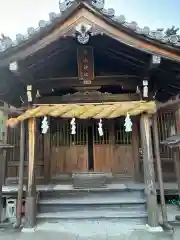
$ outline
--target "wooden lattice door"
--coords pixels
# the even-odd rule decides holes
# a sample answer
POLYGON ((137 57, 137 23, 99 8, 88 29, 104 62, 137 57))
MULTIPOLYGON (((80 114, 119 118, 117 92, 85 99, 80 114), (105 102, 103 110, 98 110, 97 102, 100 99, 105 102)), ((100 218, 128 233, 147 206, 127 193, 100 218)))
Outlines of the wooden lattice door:
POLYGON ((54 130, 51 134, 51 175, 56 175, 61 173, 84 172, 88 171, 88 155, 87 134, 87 130, 86 121, 76 121, 76 135, 71 135, 70 122, 69 120, 54 120, 53 124, 53 128, 54 130))
POLYGON ((104 136, 100 137, 97 128, 97 124, 94 125, 94 144, 93 148, 94 154, 94 171, 99 172, 111 172, 115 174, 121 174, 130 176, 134 176, 134 165, 133 156, 132 137, 132 133, 126 133, 124 127, 124 122, 122 118, 117 120, 108 120, 104 122, 103 127, 104 132, 104 136))

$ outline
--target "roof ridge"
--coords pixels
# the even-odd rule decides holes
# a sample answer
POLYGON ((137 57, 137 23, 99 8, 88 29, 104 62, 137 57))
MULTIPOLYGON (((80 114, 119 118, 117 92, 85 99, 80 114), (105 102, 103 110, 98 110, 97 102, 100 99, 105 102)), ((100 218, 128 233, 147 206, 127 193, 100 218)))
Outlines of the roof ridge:
POLYGON ((139 27, 136 21, 127 22, 124 15, 116 16, 114 8, 105 9, 105 0, 59 0, 59 7, 60 13, 50 12, 49 15, 49 20, 47 21, 43 20, 39 20, 38 28, 31 27, 27 28, 27 34, 24 35, 19 32, 16 36, 16 40, 14 41, 9 37, 1 34, 0 45, 0 52, 3 52, 11 48, 22 44, 26 41, 30 39, 35 35, 52 24, 57 19, 61 18, 68 9, 73 5, 78 5, 83 3, 90 4, 93 8, 99 12, 104 16, 107 17, 118 24, 130 30, 135 33, 146 37, 149 39, 156 40, 162 43, 172 45, 179 47, 180 45, 180 36, 176 32, 180 29, 173 26, 171 29, 164 30, 163 28, 159 28, 155 30, 151 30, 150 28, 146 26, 142 28, 139 27))

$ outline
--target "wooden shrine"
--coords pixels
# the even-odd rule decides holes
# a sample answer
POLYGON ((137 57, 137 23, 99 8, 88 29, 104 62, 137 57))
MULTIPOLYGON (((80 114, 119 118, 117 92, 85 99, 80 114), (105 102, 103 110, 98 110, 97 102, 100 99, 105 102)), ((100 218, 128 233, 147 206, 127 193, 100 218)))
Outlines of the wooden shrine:
MULTIPOLYGON (((120 182, 127 181, 136 183, 144 182, 146 187, 148 214, 148 222, 150 226, 156 226, 158 221, 155 183, 161 169, 164 182, 175 181, 173 157, 172 151, 167 146, 157 145, 168 137, 180 131, 179 126, 179 92, 180 56, 179 43, 175 35, 165 36, 158 29, 153 38, 149 28, 140 29, 135 23, 127 23, 123 17, 115 17, 113 9, 105 10, 103 3, 91 1, 76 1, 66 4, 65 2, 60 4, 61 15, 51 14, 49 22, 40 21, 38 30, 28 29, 28 38, 18 35, 16 45, 7 37, 1 40, 4 44, 0 54, 1 100, 15 107, 22 112, 15 118, 9 113, 7 124, 7 143, 15 147, 6 153, 6 166, 4 184, 17 183, 19 176, 20 148, 25 148, 24 180, 27 184, 27 220, 28 226, 33 226, 35 222, 33 210, 36 204, 36 184, 48 184, 62 176, 67 176, 70 182, 73 173, 85 173, 92 172, 109 173, 120 182), (158 130, 158 141, 154 141, 152 136, 154 116, 156 117, 156 134, 158 130), (20 141, 20 125, 23 121, 24 125, 24 141, 20 141), (163 168, 156 166, 157 152, 163 168), (157 38, 158 34, 162 34, 162 38, 157 38)), ((23 170, 21 166, 21 177, 23 170)))

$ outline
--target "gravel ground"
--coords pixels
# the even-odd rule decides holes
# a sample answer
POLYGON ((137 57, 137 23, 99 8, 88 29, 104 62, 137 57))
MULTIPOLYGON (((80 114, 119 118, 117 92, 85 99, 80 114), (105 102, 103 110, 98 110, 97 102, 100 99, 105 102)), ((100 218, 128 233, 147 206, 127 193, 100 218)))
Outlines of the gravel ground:
MULTIPOLYGON (((80 234, 79 231, 78 226, 75 232, 73 229, 67 229, 63 231, 57 225, 58 229, 54 230, 38 230, 38 228, 35 232, 31 233, 24 233, 11 230, 0 231, 0 240, 42 240, 50 240, 48 239, 59 240, 94 240, 108 239, 117 240, 124 240, 128 239, 139 240, 171 240, 169 239, 175 240, 179 240, 180 238, 180 227, 177 227, 174 232, 175 233, 167 233, 163 232, 159 233, 150 233, 145 230, 139 230, 141 229, 134 230, 129 227, 122 226, 118 225, 119 229, 120 230, 115 232, 115 227, 113 232, 110 231, 103 234, 102 235, 102 231, 96 232, 95 226, 94 229, 90 228, 88 232, 87 229, 82 226, 80 234)), ((103 230, 101 225, 101 230, 103 230)))

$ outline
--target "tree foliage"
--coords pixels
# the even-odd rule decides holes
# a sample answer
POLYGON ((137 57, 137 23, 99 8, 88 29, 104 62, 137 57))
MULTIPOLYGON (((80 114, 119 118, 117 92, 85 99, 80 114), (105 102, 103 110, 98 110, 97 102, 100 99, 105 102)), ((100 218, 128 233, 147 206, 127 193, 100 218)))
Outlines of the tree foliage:
POLYGON ((177 35, 177 33, 179 30, 180 29, 175 27, 175 26, 171 26, 173 27, 167 29, 165 33, 166 33, 167 36, 176 35, 177 35))

